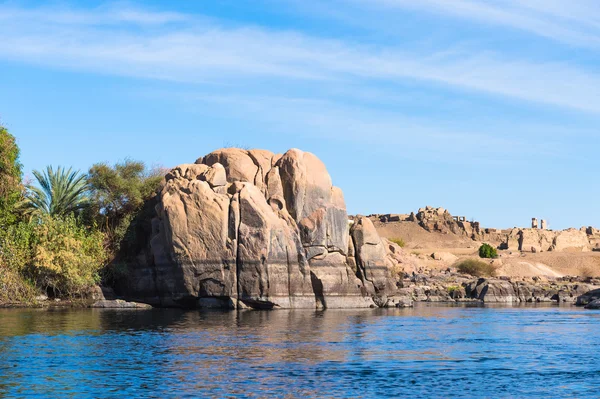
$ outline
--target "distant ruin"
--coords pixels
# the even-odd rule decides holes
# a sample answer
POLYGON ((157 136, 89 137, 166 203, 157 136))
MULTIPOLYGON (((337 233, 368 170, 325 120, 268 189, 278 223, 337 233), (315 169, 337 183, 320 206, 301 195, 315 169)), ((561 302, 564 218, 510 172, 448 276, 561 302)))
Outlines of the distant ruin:
POLYGON ((512 250, 524 252, 569 251, 586 251, 593 250, 600 251, 600 230, 592 227, 584 227, 580 229, 570 229, 559 231, 548 230, 548 224, 546 219, 531 218, 531 228, 524 228, 516 227, 508 229, 481 228, 480 223, 476 221, 467 221, 467 216, 453 216, 444 208, 427 207, 419 209, 417 213, 403 214, 374 214, 369 216, 372 221, 381 223, 408 222, 416 223, 427 231, 445 234, 454 234, 467 237, 475 241, 495 244, 500 250, 512 250))
MULTIPOLYGON (((541 231, 542 230, 547 230, 547 222, 545 219, 541 219, 540 224, 541 231)), ((532 223, 531 228, 534 229, 538 229, 538 219, 536 218, 532 218, 532 223)))

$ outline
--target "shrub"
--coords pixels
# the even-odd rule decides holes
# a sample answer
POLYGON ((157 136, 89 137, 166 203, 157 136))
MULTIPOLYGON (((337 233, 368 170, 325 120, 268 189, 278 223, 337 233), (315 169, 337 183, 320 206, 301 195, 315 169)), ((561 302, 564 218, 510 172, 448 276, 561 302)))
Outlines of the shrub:
POLYGON ((33 256, 30 267, 32 276, 39 286, 46 290, 51 289, 55 295, 64 296, 71 296, 79 294, 100 281, 99 273, 107 258, 103 243, 104 239, 103 233, 80 226, 72 215, 63 218, 44 216, 33 227, 33 256))
POLYGON ((39 287, 57 296, 71 296, 80 294, 90 287, 99 282, 99 273, 107 258, 103 243, 104 239, 103 233, 81 226, 73 216, 60 217, 42 216, 41 218, 31 223, 31 259, 23 272, 35 281, 39 287))
POLYGON ((462 287, 456 286, 449 286, 448 285, 447 290, 450 295, 455 291, 460 289, 462 287))
POLYGON ((488 263, 474 259, 467 259, 462 261, 456 265, 458 272, 478 277, 482 277, 495 276, 496 268, 492 265, 488 263))
POLYGON ((0 303, 30 303, 34 302, 37 292, 36 288, 32 281, 24 278, 20 273, 9 268, 3 265, 0 265, 0 303))
POLYGON ((31 241, 33 231, 30 224, 24 223, 20 223, 9 226, 0 232, 0 302, 14 302, 29 303, 33 302, 37 293, 33 282, 27 278, 25 272, 32 258, 31 241))
POLYGON ((479 251, 479 256, 482 258, 497 258, 498 254, 496 248, 486 243, 485 243, 480 246, 479 251))
POLYGON ((389 240, 394 243, 398 245, 398 246, 402 248, 405 247, 406 243, 405 242, 402 238, 390 238, 389 240))

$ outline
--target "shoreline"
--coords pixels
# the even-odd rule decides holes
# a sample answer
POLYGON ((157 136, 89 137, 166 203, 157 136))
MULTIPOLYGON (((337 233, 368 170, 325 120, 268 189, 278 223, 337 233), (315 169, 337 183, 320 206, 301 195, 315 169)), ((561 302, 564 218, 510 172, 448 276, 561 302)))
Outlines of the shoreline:
MULTIPOLYGON (((600 279, 596 278, 570 276, 555 278, 535 277, 531 278, 489 277, 477 277, 465 275, 450 271, 440 272, 429 271, 429 273, 414 273, 401 280, 402 286, 394 293, 387 298, 387 302, 377 308, 407 308, 422 303, 491 305, 496 304, 516 305, 531 304, 568 305, 576 306, 578 299, 595 290, 600 290, 600 279)), ((0 303, 0 309, 42 309, 46 310, 84 308, 137 309, 165 309, 169 308, 194 310, 215 309, 207 306, 152 306, 143 302, 136 302, 131 298, 110 297, 111 299, 95 297, 91 298, 65 299, 46 299, 32 303, 14 302, 0 303)), ((338 309, 357 309, 361 307, 347 306, 338 309)), ((304 309, 309 310, 313 308, 291 308, 288 310, 304 309)), ((240 307, 232 310, 246 310, 240 307)), ((588 303, 580 303, 581 307, 588 303)), ((275 308, 271 310, 287 310, 275 308)), ((336 308, 325 308, 331 310, 336 308)))

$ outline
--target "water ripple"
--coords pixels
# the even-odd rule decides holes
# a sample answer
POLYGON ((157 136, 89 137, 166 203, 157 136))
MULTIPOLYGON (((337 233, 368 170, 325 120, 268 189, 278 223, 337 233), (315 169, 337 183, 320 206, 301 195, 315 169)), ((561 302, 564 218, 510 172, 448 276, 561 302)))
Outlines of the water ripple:
POLYGON ((597 358, 600 341, 594 338, 600 326, 600 313, 569 307, 534 306, 517 308, 419 305, 415 309, 243 312, 212 312, 169 310, 73 310, 49 311, 13 309, 0 311, 0 397, 164 398, 231 397, 256 398, 270 397, 293 398, 316 397, 322 398, 437 397, 467 396, 477 398, 597 397, 600 390, 600 363, 597 358))

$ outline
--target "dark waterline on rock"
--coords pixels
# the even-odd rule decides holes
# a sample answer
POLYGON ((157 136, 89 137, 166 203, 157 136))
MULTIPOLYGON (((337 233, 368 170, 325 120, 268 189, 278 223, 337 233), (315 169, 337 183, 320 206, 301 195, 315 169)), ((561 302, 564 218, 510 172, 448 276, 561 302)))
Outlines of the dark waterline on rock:
POLYGON ((207 312, 169 309, 139 310, 70 310, 0 309, 0 397, 88 397, 92 398, 247 397, 455 397, 597 397, 600 390, 600 363, 597 359, 600 341, 595 338, 600 327, 600 313, 569 306, 528 306, 512 307, 419 305, 412 309, 367 309, 363 310, 207 312))

